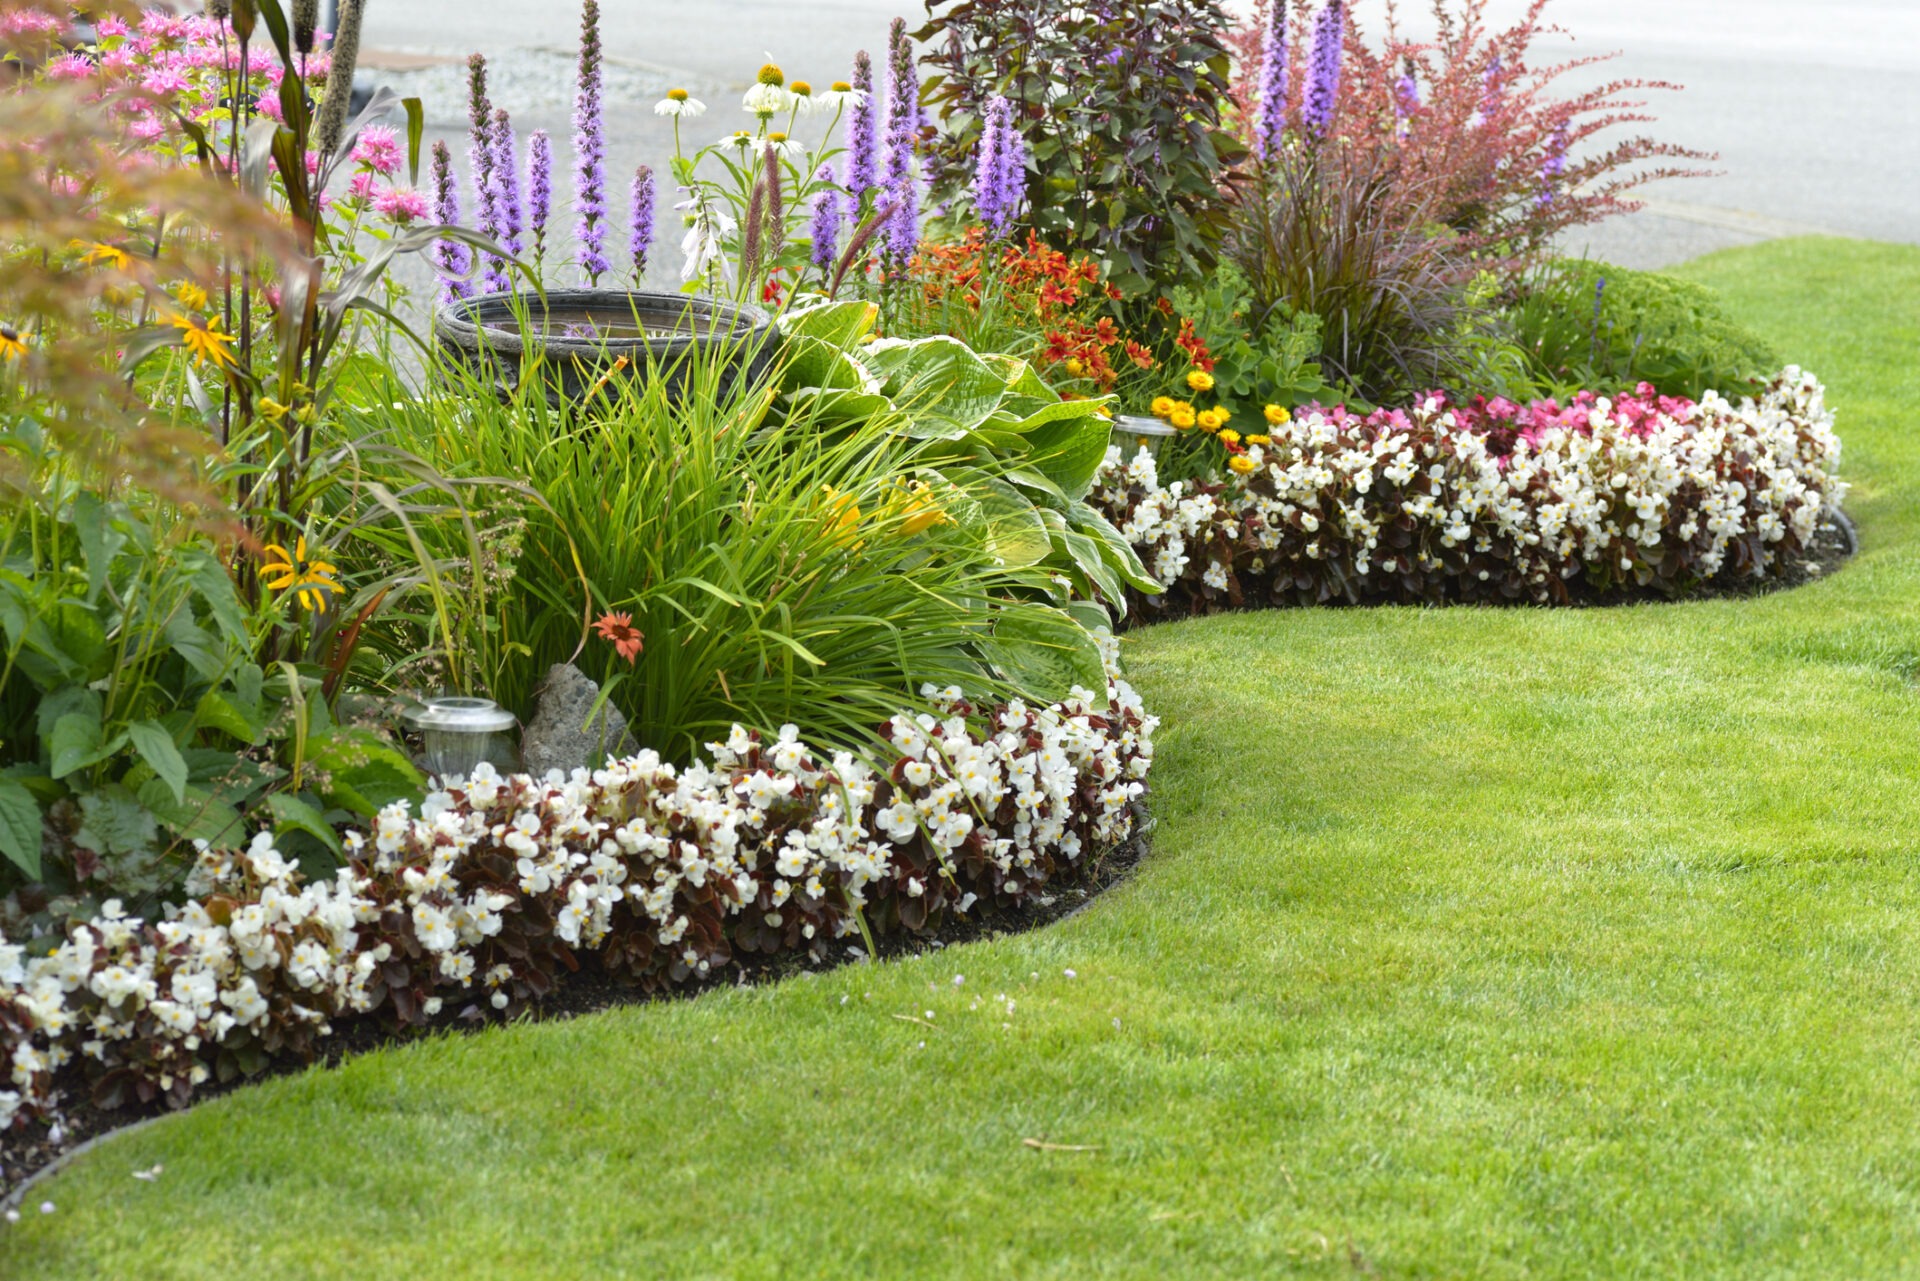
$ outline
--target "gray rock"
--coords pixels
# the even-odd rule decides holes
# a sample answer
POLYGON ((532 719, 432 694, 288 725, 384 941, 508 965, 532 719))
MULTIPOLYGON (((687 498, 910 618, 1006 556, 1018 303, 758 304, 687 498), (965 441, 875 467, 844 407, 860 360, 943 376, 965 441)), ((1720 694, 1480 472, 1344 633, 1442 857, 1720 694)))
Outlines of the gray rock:
POLYGON ((599 768, 610 756, 623 757, 639 751, 622 714, 609 702, 593 715, 593 707, 601 688, 575 666, 569 663, 552 666, 535 694, 535 713, 524 731, 522 753, 526 770, 537 778, 556 768, 566 775, 578 767, 599 768))

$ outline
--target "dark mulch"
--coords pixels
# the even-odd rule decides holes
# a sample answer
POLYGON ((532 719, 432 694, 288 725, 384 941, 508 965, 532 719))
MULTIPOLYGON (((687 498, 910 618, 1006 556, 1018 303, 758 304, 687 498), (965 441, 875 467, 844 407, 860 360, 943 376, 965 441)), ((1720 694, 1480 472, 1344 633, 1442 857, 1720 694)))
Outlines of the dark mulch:
MULTIPOLYGON (((1041 928, 1078 912, 1103 892, 1130 877, 1148 850, 1152 822, 1145 804, 1134 803, 1135 835, 1089 865, 1078 879, 1050 884, 1047 894, 1020 907, 979 910, 922 935, 890 935, 874 939, 880 961, 1041 928)), ((666 992, 646 993, 613 980, 589 957, 582 956, 582 968, 519 1021, 533 1023, 577 1017, 617 1007, 691 998, 714 988, 772 984, 805 972, 818 973, 867 960, 862 951, 843 942, 820 953, 741 957, 719 974, 666 992)), ((40 1126, 0 1136, 0 1205, 13 1205, 38 1173, 87 1142, 170 1111, 162 1101, 107 1111, 92 1105, 85 1080, 71 1067, 57 1084, 66 1099, 55 1130, 40 1126)), ((398 1034, 369 1017, 336 1020, 317 1063, 330 1067, 356 1055, 423 1036, 444 1033, 469 1034, 499 1025, 495 1020, 462 1018, 465 1003, 452 996, 432 1026, 398 1034)), ((292 1058, 271 1064, 262 1074, 221 1085, 211 1081, 196 1090, 197 1104, 270 1077, 304 1071, 310 1065, 292 1058)))

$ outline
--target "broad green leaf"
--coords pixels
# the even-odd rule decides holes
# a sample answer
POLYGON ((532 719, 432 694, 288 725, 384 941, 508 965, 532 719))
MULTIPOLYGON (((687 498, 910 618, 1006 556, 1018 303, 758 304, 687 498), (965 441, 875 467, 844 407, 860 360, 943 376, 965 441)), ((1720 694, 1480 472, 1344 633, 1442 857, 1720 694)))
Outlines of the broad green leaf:
POLYGON ((244 820, 235 808, 206 788, 189 785, 177 800, 165 783, 157 778, 148 780, 137 790, 138 798, 170 832, 176 840, 187 842, 202 840, 217 849, 237 849, 246 845, 244 820))
POLYGON ((257 703, 250 709, 241 704, 236 695, 211 689, 200 701, 195 712, 195 726, 217 729, 249 745, 259 745, 264 735, 264 718, 260 715, 257 703))
POLYGON ((1032 449, 1026 463, 1055 483, 1069 498, 1080 499, 1087 493, 1105 457, 1111 438, 1111 429, 1106 420, 1097 416, 1053 421, 1029 434, 1032 449))
POLYGON ((158 820, 130 789, 119 783, 112 783, 81 795, 79 801, 83 823, 74 838, 75 842, 104 856, 114 856, 154 851, 158 839, 158 820))
POLYGON ((1085 534, 1069 530, 1055 535, 1063 544, 1074 565, 1096 585, 1106 601, 1124 608, 1124 584, 1104 556, 1097 540, 1085 534))
POLYGON ((59 717, 52 728, 48 745, 51 775, 58 780, 101 759, 101 741, 102 727, 97 715, 90 716, 82 712, 71 712, 59 717))
POLYGON ((31 880, 38 880, 42 874, 42 821, 39 806, 31 792, 20 782, 12 778, 0 778, 0 851, 31 880))
POLYGON ((158 721, 147 720, 127 725, 127 734, 139 756, 153 769, 159 780, 165 783, 176 801, 184 801, 189 769, 170 733, 158 721))
POLYGON ((870 394, 879 392, 879 383, 858 361, 839 346, 824 340, 807 336, 798 336, 789 340, 787 347, 788 362, 783 377, 783 386, 793 392, 809 389, 851 391, 870 394))
POLYGON ((1094 694, 1104 706, 1105 670, 1099 649, 1091 634, 1073 617, 1060 610, 1041 606, 1030 606, 1005 613, 995 625, 990 657, 1001 673, 1036 700, 1055 701, 1066 697, 1076 684, 1094 694))
POLYGON ((1047 558, 1053 549, 1047 526, 1030 499, 1004 481, 989 479, 975 489, 989 550, 1009 568, 1017 569, 1039 564, 1047 558))
POLYGON ((1069 523, 1077 530, 1095 539, 1108 562, 1130 586, 1146 594, 1158 595, 1165 589, 1150 575, 1134 548, 1101 512, 1082 501, 1076 501, 1069 506, 1069 523))
POLYGON ((865 301, 828 301, 792 307, 781 316, 778 323, 782 331, 790 337, 806 337, 820 340, 834 347, 843 349, 854 345, 871 332, 878 319, 878 308, 865 301))
POLYGON ((218 683, 225 675, 228 667, 229 651, 219 638, 207 630, 185 610, 168 620, 165 634, 171 648, 183 658, 198 676, 210 683, 218 683))
POLYGON ((276 832, 291 830, 303 831, 317 839, 337 856, 341 851, 340 840, 321 812, 308 802, 291 793, 279 792, 266 797, 267 807, 276 820, 276 832))
POLYGON ((985 422, 998 406, 1006 390, 1006 378, 959 340, 942 335, 911 342, 877 343, 862 353, 861 360, 883 379, 883 390, 918 428, 929 428, 938 436, 955 427, 969 430, 985 422))
POLYGON ((337 729, 318 736, 309 743, 309 760, 329 777, 326 800, 370 819, 383 808, 397 799, 417 797, 424 789, 424 778, 406 756, 372 734, 359 730, 337 729))

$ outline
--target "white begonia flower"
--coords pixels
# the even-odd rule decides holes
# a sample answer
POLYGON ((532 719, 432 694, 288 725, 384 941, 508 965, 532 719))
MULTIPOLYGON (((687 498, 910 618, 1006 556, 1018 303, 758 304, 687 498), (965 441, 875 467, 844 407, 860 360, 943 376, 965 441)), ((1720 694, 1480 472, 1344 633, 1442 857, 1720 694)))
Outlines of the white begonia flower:
POLYGON ((695 99, 684 89, 675 88, 670 90, 665 98, 656 104, 654 110, 657 115, 667 117, 694 118, 706 112, 705 104, 695 99))

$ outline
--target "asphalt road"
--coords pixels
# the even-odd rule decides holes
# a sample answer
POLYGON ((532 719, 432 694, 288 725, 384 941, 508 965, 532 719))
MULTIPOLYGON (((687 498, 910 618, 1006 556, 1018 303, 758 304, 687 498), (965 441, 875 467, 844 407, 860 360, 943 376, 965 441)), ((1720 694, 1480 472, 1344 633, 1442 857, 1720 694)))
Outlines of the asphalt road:
MULTIPOLYGON (((1719 176, 1653 186, 1648 211, 1582 233, 1570 247, 1631 265, 1657 266, 1721 247, 1811 231, 1920 243, 1920 0, 1556 0, 1548 15, 1570 33, 1543 41, 1544 56, 1619 50, 1622 56, 1599 73, 1683 82, 1685 91, 1656 95, 1657 136, 1719 154, 1719 176)), ((769 54, 793 76, 823 83, 848 76, 855 49, 883 50, 888 20, 898 13, 917 25, 924 10, 902 0, 603 0, 603 38, 613 71, 609 93, 611 165, 619 191, 639 163, 664 169, 672 133, 650 108, 661 90, 682 84, 711 104, 688 137, 696 146, 746 124, 737 97, 769 54)), ((439 132, 456 139, 463 114, 457 61, 473 50, 486 53, 495 66, 496 96, 513 111, 520 134, 544 126, 565 155, 570 91, 566 59, 577 43, 578 5, 572 0, 371 0, 366 39, 372 63, 404 92, 424 92, 439 132)), ((1357 21, 1377 30, 1386 0, 1357 0, 1357 21)), ((1490 15, 1503 24, 1524 7, 1524 0, 1490 0, 1490 15)), ((1402 0, 1403 19, 1422 17, 1422 0, 1402 0)))

